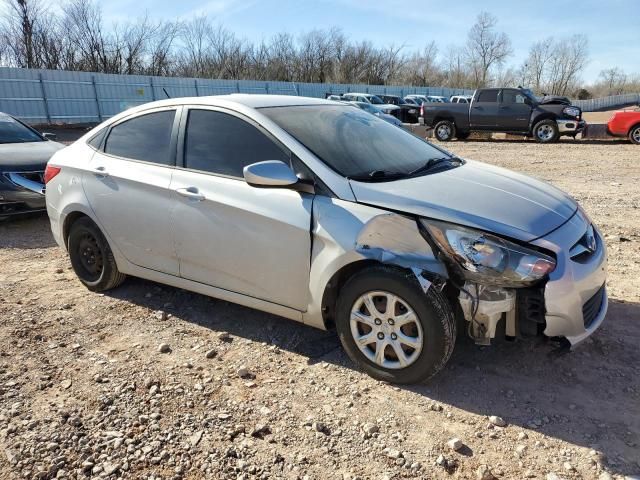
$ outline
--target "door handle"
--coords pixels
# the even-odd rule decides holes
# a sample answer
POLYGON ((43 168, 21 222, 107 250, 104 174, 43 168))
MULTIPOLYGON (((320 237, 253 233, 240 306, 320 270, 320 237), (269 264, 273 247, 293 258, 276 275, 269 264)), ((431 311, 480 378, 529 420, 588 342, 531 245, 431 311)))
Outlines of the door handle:
POLYGON ((175 190, 179 195, 190 199, 196 201, 202 201, 207 197, 201 193, 200 193, 196 187, 189 187, 187 188, 180 188, 175 190))
POLYGON ((109 176, 109 174, 105 167, 104 166, 100 166, 93 169, 93 173, 99 177, 100 177, 104 178, 109 176))

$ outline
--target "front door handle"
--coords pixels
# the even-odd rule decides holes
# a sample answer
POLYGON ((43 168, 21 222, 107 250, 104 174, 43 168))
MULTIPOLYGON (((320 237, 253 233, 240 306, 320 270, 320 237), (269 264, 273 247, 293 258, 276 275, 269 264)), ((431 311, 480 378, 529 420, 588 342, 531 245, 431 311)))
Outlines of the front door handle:
POLYGON ((188 187, 186 188, 180 188, 175 190, 178 194, 191 200, 198 201, 202 201, 207 197, 201 193, 200 193, 196 187, 188 187))
POLYGON ((104 166, 100 166, 93 169, 93 173, 99 177, 100 177, 104 178, 109 176, 109 174, 105 167, 104 166))

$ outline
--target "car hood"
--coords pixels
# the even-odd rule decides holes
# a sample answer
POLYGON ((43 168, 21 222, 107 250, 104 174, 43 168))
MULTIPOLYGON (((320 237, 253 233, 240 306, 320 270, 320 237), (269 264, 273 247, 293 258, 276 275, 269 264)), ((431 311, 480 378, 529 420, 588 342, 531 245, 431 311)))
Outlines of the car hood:
POLYGON ((566 222, 577 210, 577 203, 562 191, 542 181, 501 168, 468 160, 463 166, 418 177, 387 182, 370 183, 350 181, 353 192, 358 202, 393 210, 467 226, 528 242, 545 235, 566 222))
POLYGON ((0 170, 19 171, 38 170, 36 171, 44 170, 47 162, 55 152, 65 147, 65 145, 51 141, 43 141, 39 142, 32 142, 5 144, 0 144, 0 170))
POLYGON ((551 95, 547 95, 541 98, 539 104, 546 105, 553 105, 551 104, 560 105, 571 105, 571 101, 567 97, 563 96, 551 95))

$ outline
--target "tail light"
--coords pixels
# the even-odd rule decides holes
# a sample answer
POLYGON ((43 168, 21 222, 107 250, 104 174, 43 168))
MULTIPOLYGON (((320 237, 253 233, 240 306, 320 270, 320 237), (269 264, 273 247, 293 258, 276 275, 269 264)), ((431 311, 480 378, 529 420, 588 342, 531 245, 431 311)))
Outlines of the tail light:
POLYGON ((62 168, 58 167, 47 164, 44 174, 44 181, 45 185, 56 176, 60 173, 61 169, 62 168))
POLYGON ((420 116, 424 117, 424 108, 422 104, 420 107, 420 116))

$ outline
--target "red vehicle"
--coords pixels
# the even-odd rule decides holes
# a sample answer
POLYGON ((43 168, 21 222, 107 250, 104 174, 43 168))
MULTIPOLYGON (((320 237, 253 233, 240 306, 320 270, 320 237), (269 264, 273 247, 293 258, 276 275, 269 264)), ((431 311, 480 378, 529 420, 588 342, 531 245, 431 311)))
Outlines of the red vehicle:
POLYGON ((610 119, 607 125, 608 134, 619 137, 628 137, 631 142, 635 144, 640 144, 640 111, 620 111, 615 113, 610 119))

